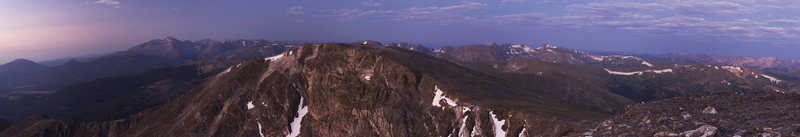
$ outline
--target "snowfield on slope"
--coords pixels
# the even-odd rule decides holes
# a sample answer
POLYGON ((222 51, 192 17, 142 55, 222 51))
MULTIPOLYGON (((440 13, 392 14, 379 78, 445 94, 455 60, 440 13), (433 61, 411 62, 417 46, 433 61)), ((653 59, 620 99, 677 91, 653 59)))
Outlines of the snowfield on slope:
POLYGON ((505 137, 506 135, 506 131, 502 129, 503 125, 504 125, 506 120, 499 120, 493 112, 494 111, 490 111, 489 113, 493 122, 495 134, 495 137, 505 137))
POLYGON ((265 61, 274 61, 283 57, 285 55, 281 54, 278 54, 280 55, 276 55, 271 57, 265 58, 265 61))
POLYGON ((444 93, 440 88, 439 90, 438 86, 435 86, 435 95, 433 99, 432 105, 436 107, 442 107, 443 109, 445 108, 441 106, 440 103, 441 100, 445 100, 447 104, 451 106, 455 106, 457 105, 456 102, 451 99, 446 97, 443 95, 444 93))
POLYGON ((295 117, 290 125, 291 132, 290 133, 287 137, 295 137, 299 136, 300 131, 301 127, 301 121, 302 121, 304 116, 308 113, 308 108, 307 106, 303 106, 303 99, 305 99, 301 96, 300 98, 300 102, 298 108, 298 112, 297 110, 298 117, 295 117))
POLYGON ((674 71, 671 69, 653 70, 636 71, 628 72, 615 71, 607 69, 603 69, 606 71, 610 74, 617 75, 641 75, 644 73, 655 73, 657 74, 664 73, 668 72, 671 73, 674 71))

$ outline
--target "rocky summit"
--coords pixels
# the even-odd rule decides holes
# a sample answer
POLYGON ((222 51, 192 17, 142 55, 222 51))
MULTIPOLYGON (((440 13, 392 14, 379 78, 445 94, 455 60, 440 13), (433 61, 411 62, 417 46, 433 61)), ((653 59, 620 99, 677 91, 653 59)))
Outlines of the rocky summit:
MULTIPOLYGON (((535 90, 522 89, 506 83, 506 79, 470 69, 442 59, 412 51, 396 48, 347 44, 314 44, 285 52, 279 55, 262 59, 246 60, 223 71, 180 97, 161 105, 121 119, 109 121, 82 121, 49 119, 45 116, 35 115, 19 122, 7 130, 2 132, 0 136, 457 136, 563 136, 582 129, 582 121, 593 120, 608 113, 585 108, 597 107, 556 99, 553 95, 535 90)), ((617 96, 598 96, 601 101, 609 103, 615 102, 622 105, 632 103, 617 96)))

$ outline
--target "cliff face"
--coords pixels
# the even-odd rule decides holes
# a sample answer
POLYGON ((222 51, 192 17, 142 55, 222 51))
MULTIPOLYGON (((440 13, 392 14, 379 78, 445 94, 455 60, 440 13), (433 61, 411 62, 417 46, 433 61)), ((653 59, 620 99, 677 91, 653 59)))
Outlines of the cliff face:
MULTIPOLYGON (((41 116, 33 116, 0 133, 0 136, 306 136, 448 136, 454 134, 468 136, 493 136, 498 134, 513 136, 558 136, 582 129, 578 121, 595 118, 606 114, 585 109, 599 107, 573 103, 566 99, 555 97, 557 93, 545 92, 515 85, 507 79, 475 71, 441 59, 411 51, 384 47, 343 44, 316 44, 302 47, 273 57, 245 61, 222 72, 180 97, 162 105, 119 120, 94 122, 82 122, 47 119, 41 116)), ((620 96, 590 95, 600 102, 617 106, 628 104, 629 100, 618 100, 620 96)), ((582 94, 599 94, 591 90, 582 94)))

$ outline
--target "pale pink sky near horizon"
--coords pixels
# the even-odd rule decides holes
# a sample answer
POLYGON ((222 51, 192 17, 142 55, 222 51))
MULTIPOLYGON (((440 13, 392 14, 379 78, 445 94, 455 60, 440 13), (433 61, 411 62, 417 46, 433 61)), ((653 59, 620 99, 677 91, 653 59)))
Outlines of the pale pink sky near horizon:
POLYGON ((21 58, 39 61, 81 55, 109 53, 126 49, 147 41, 172 36, 184 40, 198 40, 207 38, 216 40, 235 39, 262 39, 275 41, 344 42, 359 40, 374 40, 384 42, 404 42, 419 43, 429 47, 435 47, 494 42, 532 45, 549 44, 581 50, 623 51, 654 54, 671 52, 696 53, 718 55, 739 55, 755 57, 773 56, 783 59, 800 59, 800 11, 800 1, 786 0, 755 1, 751 0, 567 0, 562 1, 540 0, 481 0, 467 1, 393 0, 352 0, 330 1, 308 0, 280 1, 224 1, 210 0, 172 1, 78 0, 0 0, 0 64, 21 58))

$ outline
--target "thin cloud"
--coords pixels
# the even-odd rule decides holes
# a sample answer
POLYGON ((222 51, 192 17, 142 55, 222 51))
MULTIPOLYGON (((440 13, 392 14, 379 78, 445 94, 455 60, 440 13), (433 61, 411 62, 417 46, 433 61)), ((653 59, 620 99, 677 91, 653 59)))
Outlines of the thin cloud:
POLYGON ((520 2, 524 2, 529 0, 501 0, 501 3, 507 3, 520 2))
POLYGON ((771 17, 759 18, 735 17, 741 14, 754 14, 770 10, 790 10, 795 9, 793 5, 774 2, 759 2, 747 0, 660 0, 643 2, 610 0, 608 1, 576 3, 565 5, 561 11, 547 11, 523 13, 514 13, 492 12, 489 4, 477 2, 463 2, 455 4, 442 6, 412 7, 401 9, 377 9, 373 10, 353 9, 331 9, 318 12, 314 17, 336 18, 339 22, 347 22, 360 20, 375 21, 388 21, 436 25, 466 25, 505 28, 521 29, 585 29, 609 31, 623 31, 648 33, 658 36, 692 38, 724 38, 755 42, 763 41, 788 43, 799 41, 794 39, 799 37, 800 27, 795 27, 800 21, 800 17, 790 18, 771 17), (770 6, 772 9, 763 9, 770 6))
POLYGON ((112 0, 97 0, 99 1, 95 1, 91 3, 98 4, 102 4, 112 6, 115 8, 119 8, 121 7, 121 3, 120 1, 112 0))
POLYGON ((474 22, 476 18, 468 16, 467 13, 472 12, 479 11, 487 9, 488 4, 475 2, 465 2, 460 4, 446 6, 414 7, 397 10, 371 10, 349 9, 342 9, 324 10, 320 13, 326 13, 315 17, 333 17, 338 19, 339 21, 344 22, 354 21, 360 19, 370 18, 376 20, 385 20, 408 21, 422 23, 444 25, 450 23, 457 23, 474 22))
POLYGON ((375 7, 382 6, 383 4, 379 2, 376 2, 372 0, 368 0, 370 1, 361 2, 360 4, 366 6, 370 6, 375 7))
POLYGON ((304 7, 300 6, 295 6, 288 8, 286 11, 287 13, 297 15, 301 15, 305 13, 304 11, 304 7))
POLYGON ((670 7, 681 14, 690 15, 698 14, 700 15, 719 14, 738 14, 751 13, 755 11, 754 7, 750 7, 742 5, 743 4, 727 1, 709 1, 688 0, 680 1, 672 3, 670 7))

